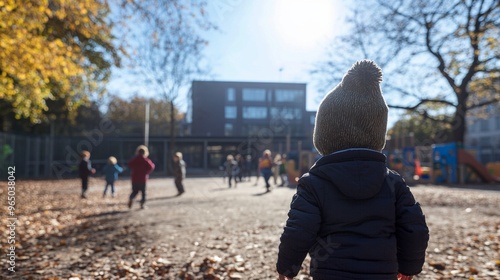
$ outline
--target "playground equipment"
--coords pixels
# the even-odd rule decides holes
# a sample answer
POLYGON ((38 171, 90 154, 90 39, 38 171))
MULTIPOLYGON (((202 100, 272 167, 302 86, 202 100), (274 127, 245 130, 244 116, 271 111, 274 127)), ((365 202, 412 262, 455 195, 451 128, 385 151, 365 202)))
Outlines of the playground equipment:
POLYGON ((500 178, 496 177, 489 173, 487 168, 477 160, 473 154, 473 149, 465 149, 460 147, 455 143, 447 143, 449 144, 433 145, 434 171, 434 181, 437 183, 450 183, 454 184, 459 183, 463 183, 476 176, 483 182, 487 183, 500 182, 500 178))
POLYGON ((402 175, 408 183, 448 183, 452 184, 481 181, 487 183, 500 182, 500 163, 491 163, 485 166, 478 161, 474 155, 476 151, 470 148, 465 149, 456 143, 449 143, 445 144, 438 144, 431 147, 427 146, 407 147, 393 151, 384 151, 388 159, 388 166, 402 175))
POLYGON ((458 149, 458 163, 465 166, 469 167, 472 171, 476 173, 479 178, 484 182, 490 183, 495 182, 500 182, 500 178, 499 177, 495 177, 491 174, 489 173, 487 168, 479 162, 477 161, 475 157, 465 150, 463 149, 458 149))
POLYGON ((286 171, 287 171, 288 185, 291 186, 296 186, 300 177, 304 174, 308 172, 310 167, 314 164, 318 157, 318 154, 313 152, 303 150, 299 152, 291 152, 287 154, 286 171))
POLYGON ((454 184, 458 183, 458 178, 457 173, 458 169, 457 152, 456 143, 449 143, 447 144, 432 145, 433 151, 433 171, 434 183, 450 183, 454 184))
POLYGON ((491 162, 486 164, 486 167, 489 173, 493 175, 493 177, 495 177, 500 178, 500 162, 491 162))
POLYGON ((388 159, 388 167, 402 175, 408 183, 413 183, 417 182, 422 183, 427 183, 432 181, 432 148, 427 146, 418 146, 416 147, 406 147, 400 150, 388 151, 384 151, 384 153, 388 159))
MULTIPOLYGON (((383 151, 387 158, 388 167, 394 170, 402 175, 408 183, 422 183, 455 184, 469 182, 478 182, 479 180, 485 183, 489 183, 500 182, 500 163, 490 163, 485 166, 478 161, 475 156, 475 150, 468 147, 465 149, 456 143, 447 143, 428 146, 405 147, 401 149, 390 151, 383 151)), ((289 185, 296 185, 299 177, 306 173, 318 158, 318 154, 309 151, 289 152, 286 167, 289 185)))

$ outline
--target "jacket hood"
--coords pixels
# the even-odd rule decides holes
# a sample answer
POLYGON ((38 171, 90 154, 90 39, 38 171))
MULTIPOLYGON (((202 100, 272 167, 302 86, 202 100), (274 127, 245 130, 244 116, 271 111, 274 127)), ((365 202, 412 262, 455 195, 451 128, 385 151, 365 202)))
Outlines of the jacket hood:
POLYGON ((386 157, 381 152, 365 149, 350 149, 337 152, 320 158, 311 168, 309 173, 319 177, 330 182, 334 185, 345 195, 350 198, 359 199, 366 199, 372 197, 378 193, 381 189, 386 176, 387 176, 386 157))

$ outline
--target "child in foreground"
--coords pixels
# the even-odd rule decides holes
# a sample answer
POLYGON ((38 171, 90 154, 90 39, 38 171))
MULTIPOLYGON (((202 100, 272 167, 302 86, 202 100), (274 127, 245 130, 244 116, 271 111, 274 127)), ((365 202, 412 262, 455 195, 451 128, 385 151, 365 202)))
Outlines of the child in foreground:
POLYGON ((328 279, 410 279, 422 270, 429 236, 429 232, 420 206, 415 200, 409 188, 400 175, 386 168, 386 158, 381 152, 385 145, 388 109, 380 89, 382 74, 380 69, 373 61, 363 60, 354 64, 338 85, 322 101, 317 112, 313 138, 314 145, 322 156, 299 181, 297 192, 293 198, 279 248, 277 267, 280 279, 290 279, 297 275, 308 252, 311 257, 310 274, 315 280, 328 279))

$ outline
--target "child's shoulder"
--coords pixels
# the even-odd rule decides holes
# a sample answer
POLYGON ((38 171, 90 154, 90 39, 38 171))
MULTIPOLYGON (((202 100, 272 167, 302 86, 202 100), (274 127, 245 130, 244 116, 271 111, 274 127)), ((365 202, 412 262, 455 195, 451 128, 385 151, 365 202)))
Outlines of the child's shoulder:
POLYGON ((387 175, 386 180, 390 183, 399 183, 406 184, 404 178, 397 172, 391 169, 387 168, 387 175))
POLYGON ((302 175, 298 181, 298 185, 311 191, 317 191, 320 189, 331 185, 331 182, 328 181, 320 177, 310 173, 306 173, 302 175))
POLYGON ((386 180, 385 180, 391 190, 392 193, 396 193, 395 194, 397 198, 400 194, 406 192, 404 191, 409 191, 408 185, 406 183, 403 177, 397 172, 388 168, 387 169, 387 173, 386 180))

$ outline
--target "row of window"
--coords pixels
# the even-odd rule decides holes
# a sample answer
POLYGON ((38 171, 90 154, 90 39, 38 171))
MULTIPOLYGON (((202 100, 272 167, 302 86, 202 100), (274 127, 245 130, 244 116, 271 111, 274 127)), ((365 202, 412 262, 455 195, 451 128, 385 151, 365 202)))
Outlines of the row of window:
MULTIPOLYGON (((242 88, 242 100, 245 101, 258 101, 256 102, 272 101, 272 91, 270 90, 255 88, 242 88)), ((302 90, 276 89, 274 97, 276 102, 295 102, 304 100, 304 91, 302 90)), ((234 88, 227 88, 227 102, 236 102, 236 92, 234 88)))
MULTIPOLYGON (((301 109, 297 108, 285 108, 271 107, 269 110, 269 114, 272 119, 297 120, 302 120, 302 113, 301 109)), ((268 119, 268 108, 263 106, 243 106, 242 109, 242 119, 268 119)), ((225 106, 225 119, 236 119, 238 115, 238 108, 235 106, 225 106)))
POLYGON ((500 137, 483 136, 483 137, 474 138, 470 138, 468 142, 468 144, 469 144, 474 147, 478 146, 483 147, 492 147, 496 146, 496 147, 500 148, 500 137))
POLYGON ((500 130, 500 116, 497 116, 493 119, 484 119, 478 120, 470 125, 468 130, 470 131, 468 132, 485 132, 492 131, 492 127, 495 130, 500 130), (494 126, 490 126, 491 120, 494 120, 494 126))
MULTIPOLYGON (((267 133, 271 130, 274 135, 294 135, 294 136, 302 134, 302 127, 296 124, 294 125, 289 125, 285 127, 280 126, 274 127, 270 127, 267 125, 245 125, 240 128, 241 131, 239 133, 243 135, 262 135, 267 133)), ((235 131, 234 124, 230 123, 225 123, 224 130, 224 136, 235 136, 235 131)))

